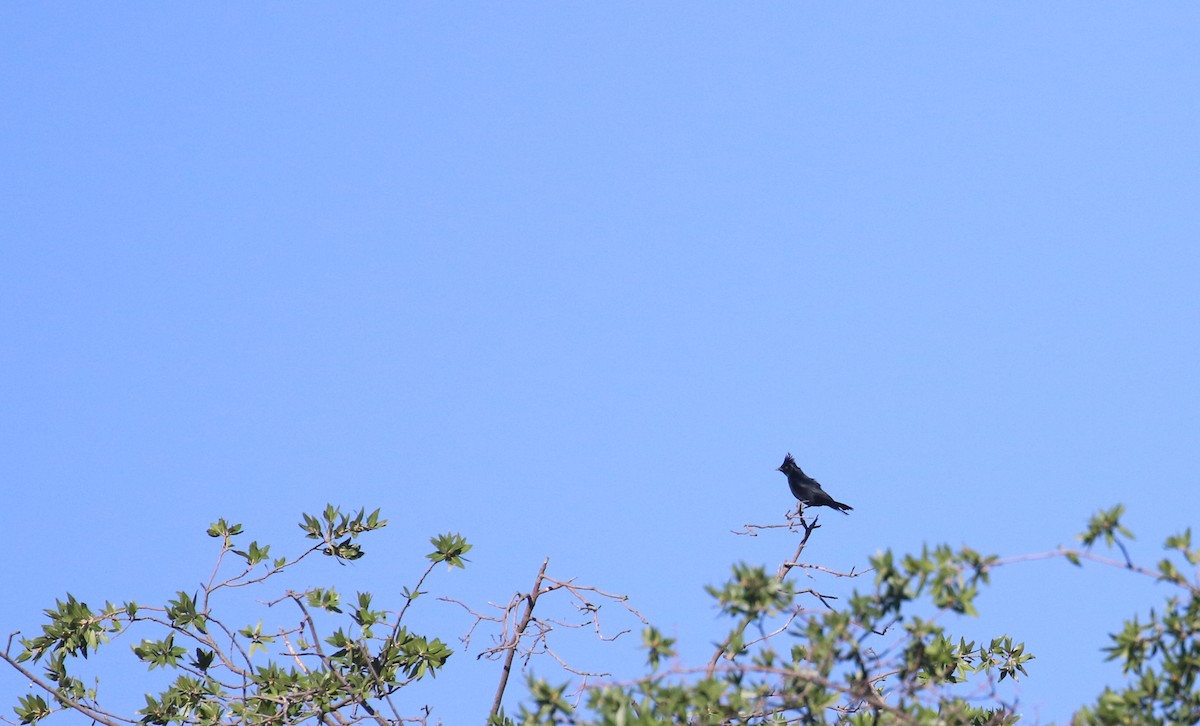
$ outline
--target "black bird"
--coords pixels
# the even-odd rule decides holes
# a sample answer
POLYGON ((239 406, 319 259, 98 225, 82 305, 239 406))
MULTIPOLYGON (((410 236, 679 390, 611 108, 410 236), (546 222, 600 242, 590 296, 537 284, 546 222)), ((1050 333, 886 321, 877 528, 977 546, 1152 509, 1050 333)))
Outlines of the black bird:
POLYGON ((814 479, 806 475, 796 463, 792 455, 788 452, 783 463, 777 470, 786 475, 791 492, 804 506, 828 506, 839 510, 844 514, 848 514, 852 507, 835 500, 823 490, 820 484, 814 479))

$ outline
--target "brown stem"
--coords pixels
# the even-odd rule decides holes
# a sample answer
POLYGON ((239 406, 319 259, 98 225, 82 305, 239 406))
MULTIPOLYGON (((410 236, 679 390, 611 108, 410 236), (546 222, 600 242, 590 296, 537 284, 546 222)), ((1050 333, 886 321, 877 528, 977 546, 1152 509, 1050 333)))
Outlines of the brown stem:
POLYGON ((532 619, 532 614, 538 598, 541 592, 541 585, 549 562, 548 557, 543 563, 535 580, 534 586, 529 594, 525 596, 526 608, 520 623, 506 647, 508 651, 503 667, 501 677, 489 717, 489 721, 499 713, 504 693, 518 647, 521 638, 532 619))

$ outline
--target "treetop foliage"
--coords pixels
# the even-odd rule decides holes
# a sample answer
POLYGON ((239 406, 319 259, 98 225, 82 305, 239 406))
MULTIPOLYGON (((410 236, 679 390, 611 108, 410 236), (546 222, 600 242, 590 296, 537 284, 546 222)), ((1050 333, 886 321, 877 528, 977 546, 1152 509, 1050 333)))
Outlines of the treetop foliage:
MULTIPOLYGON (((469 632, 457 636, 466 649, 476 628, 493 629, 493 644, 476 654, 499 662, 497 693, 486 720, 492 724, 874 724, 1012 724, 1020 720, 1020 707, 997 686, 1005 680, 1025 678, 1035 656, 1009 633, 974 642, 951 631, 956 616, 977 616, 976 599, 996 568, 1051 557, 1118 568, 1171 585, 1166 601, 1113 633, 1105 657, 1120 662, 1128 679, 1123 688, 1108 688, 1075 715, 1073 724, 1200 723, 1200 582, 1190 529, 1166 538, 1166 555, 1152 568, 1133 563, 1124 544, 1134 536, 1121 523, 1122 505, 1092 515, 1076 547, 1004 559, 965 547, 927 546, 918 554, 877 553, 864 569, 839 572, 802 560, 807 544, 821 525, 799 508, 783 524, 749 525, 739 535, 780 528, 796 536, 797 549, 775 569, 737 562, 725 582, 706 588, 730 626, 707 663, 681 663, 678 644, 634 609, 625 596, 550 575, 544 561, 530 589, 484 612, 449 598, 476 618, 469 632), (643 624, 644 674, 622 680, 570 666, 552 649, 551 632, 584 626, 606 641, 598 613, 612 603, 643 624), (566 682, 528 676, 524 696, 511 717, 502 708, 513 664, 546 657, 566 670, 566 682), (795 568, 826 578, 848 578, 855 586, 848 597, 796 584, 795 568), (572 623, 539 616, 542 597, 566 598, 579 616, 572 623), (1093 552, 1101 544, 1119 559, 1093 552)), ((173 724, 426 723, 437 714, 433 705, 402 713, 396 694, 443 671, 454 652, 441 638, 411 631, 405 619, 437 565, 465 570, 471 545, 458 532, 432 536, 426 566, 391 609, 377 607, 370 592, 347 598, 331 585, 278 592, 263 605, 288 611, 284 625, 233 624, 222 608, 225 595, 241 588, 268 589, 272 580, 318 553, 342 564, 366 556, 360 536, 386 527, 379 510, 347 513, 330 504, 318 515, 303 514, 299 527, 313 544, 291 557, 272 557, 267 543, 240 544, 245 528, 220 518, 206 533, 221 542, 211 577, 195 591, 179 591, 163 605, 106 602, 98 611, 69 594, 46 611, 40 635, 9 640, 0 658, 30 681, 32 692, 19 698, 9 723, 36 724, 62 712, 77 712, 100 724, 173 724), (130 714, 109 711, 101 677, 88 679, 88 658, 120 638, 146 670, 170 673, 169 685, 145 696, 145 706, 130 714)))

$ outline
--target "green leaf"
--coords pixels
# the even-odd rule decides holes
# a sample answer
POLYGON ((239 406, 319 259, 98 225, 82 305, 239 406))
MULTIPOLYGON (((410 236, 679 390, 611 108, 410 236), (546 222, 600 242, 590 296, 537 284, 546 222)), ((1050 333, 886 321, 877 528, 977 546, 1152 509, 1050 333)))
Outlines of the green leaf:
POLYGON ((447 533, 430 538, 430 542, 434 547, 434 552, 427 554, 426 557, 435 563, 446 562, 449 568, 456 567, 465 568, 465 562, 470 561, 462 556, 473 548, 459 533, 447 533))
POLYGON ((45 699, 38 695, 24 695, 19 697, 19 705, 13 708, 16 714, 17 714, 22 724, 33 724, 53 713, 45 699))

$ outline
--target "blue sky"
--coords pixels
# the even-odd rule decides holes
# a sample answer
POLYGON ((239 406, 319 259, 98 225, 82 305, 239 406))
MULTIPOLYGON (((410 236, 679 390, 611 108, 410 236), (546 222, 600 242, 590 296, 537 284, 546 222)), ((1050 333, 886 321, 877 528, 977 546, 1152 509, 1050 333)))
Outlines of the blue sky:
MULTIPOLYGON (((437 574, 431 587, 481 606, 527 587, 546 555, 555 574, 629 595, 643 613, 702 662, 723 627, 703 590, 739 559, 774 566, 795 547, 786 537, 735 538, 731 528, 777 520, 792 501, 776 466, 790 450, 854 515, 825 517, 807 556, 832 569, 862 568, 871 552, 946 542, 1011 556, 1069 543, 1095 509, 1126 502, 1136 558, 1152 564, 1163 538, 1196 522, 1200 138, 1200 8, 1186 4, 1020 3, 952 5, 930 3, 363 5, 8 4, 0 7, 0 308, 6 597, 0 599, 2 629, 34 631, 40 611, 68 591, 87 601, 160 600, 207 577, 213 550, 204 528, 224 516, 282 552, 300 549, 298 515, 329 503, 382 509, 392 523, 352 568, 317 562, 298 583, 370 590, 386 605, 419 574, 429 535, 456 530, 476 544, 468 570, 437 574)), ((964 632, 1012 635, 1037 656, 1019 690, 1029 724, 1061 720, 1120 676, 1098 651, 1126 617, 1158 605, 1167 591, 1125 573, 1049 561, 1002 569, 964 632)), ((430 700, 446 723, 480 723, 499 674, 473 646, 409 704, 430 700)), ((455 607, 429 601, 417 616, 429 633, 451 641, 470 624, 455 607)), ((597 653, 565 633, 563 649, 636 674, 641 657, 628 643, 597 653)), ((0 670, 3 709, 28 690, 17 674, 0 670)), ((126 666, 105 676, 115 685, 143 682, 126 666)))

